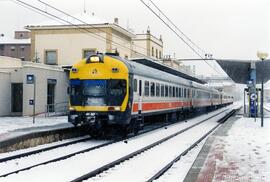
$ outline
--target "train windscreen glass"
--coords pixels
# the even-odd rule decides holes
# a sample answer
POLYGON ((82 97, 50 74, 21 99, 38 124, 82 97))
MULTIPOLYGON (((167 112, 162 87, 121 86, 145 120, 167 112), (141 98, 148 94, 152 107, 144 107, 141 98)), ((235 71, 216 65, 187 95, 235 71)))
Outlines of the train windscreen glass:
POLYGON ((71 80, 70 83, 71 91, 70 95, 70 99, 71 105, 94 106, 120 106, 122 103, 125 97, 126 93, 126 81, 124 80, 71 80))

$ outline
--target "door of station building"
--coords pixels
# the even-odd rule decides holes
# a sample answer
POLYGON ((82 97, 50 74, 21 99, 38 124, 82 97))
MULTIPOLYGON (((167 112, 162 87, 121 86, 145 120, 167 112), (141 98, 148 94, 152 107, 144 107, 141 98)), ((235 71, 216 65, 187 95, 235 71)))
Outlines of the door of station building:
POLYGON ((52 79, 48 79, 47 88, 47 112, 55 112, 55 92, 56 80, 52 79))
POLYGON ((18 113, 22 113, 23 109, 23 84, 21 83, 12 83, 11 86, 11 112, 18 113))

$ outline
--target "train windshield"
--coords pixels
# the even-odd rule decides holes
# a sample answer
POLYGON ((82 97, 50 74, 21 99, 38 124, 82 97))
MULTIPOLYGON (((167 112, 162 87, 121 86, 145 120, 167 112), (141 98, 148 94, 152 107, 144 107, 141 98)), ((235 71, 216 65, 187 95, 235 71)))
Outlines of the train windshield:
POLYGON ((70 99, 71 105, 96 106, 120 106, 122 103, 125 97, 126 93, 126 81, 124 80, 120 80, 116 79, 118 80, 71 80, 70 83, 71 91, 70 95, 70 99))

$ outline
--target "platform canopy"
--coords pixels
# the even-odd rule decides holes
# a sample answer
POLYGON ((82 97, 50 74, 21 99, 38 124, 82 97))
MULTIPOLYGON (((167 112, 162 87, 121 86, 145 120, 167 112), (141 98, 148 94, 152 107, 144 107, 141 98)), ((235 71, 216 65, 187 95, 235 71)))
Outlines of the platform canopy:
POLYGON ((257 60, 244 60, 224 59, 215 59, 217 62, 221 67, 234 82, 241 84, 247 84, 247 81, 250 80, 250 76, 251 62, 255 62, 256 68, 256 80, 257 84, 262 82, 262 74, 264 78, 264 83, 270 80, 270 59, 264 60, 265 61, 257 60))

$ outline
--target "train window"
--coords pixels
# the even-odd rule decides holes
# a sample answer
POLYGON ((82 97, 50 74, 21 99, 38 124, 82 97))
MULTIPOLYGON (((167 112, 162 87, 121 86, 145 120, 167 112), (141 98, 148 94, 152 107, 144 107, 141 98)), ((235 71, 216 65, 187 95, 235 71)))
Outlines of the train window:
POLYGON ((155 83, 151 82, 150 85, 150 87, 151 97, 155 96, 155 83))
POLYGON ((184 98, 186 98, 186 88, 184 88, 184 98))
POLYGON ((169 97, 172 97, 172 86, 169 86, 169 97))
POLYGON ((160 84, 158 83, 156 83, 156 96, 159 97, 160 95, 160 84))
POLYGON ((173 87, 173 92, 172 96, 175 97, 175 87, 173 87))
POLYGON ((165 97, 168 97, 169 95, 168 85, 165 85, 165 97))
POLYGON ((179 99, 181 96, 182 91, 180 90, 182 90, 180 86, 179 89, 179 99))
POLYGON ((164 97, 165 93, 165 88, 163 84, 161 86, 161 97, 164 97))
POLYGON ((176 97, 178 97, 178 91, 179 91, 177 86, 176 89, 176 97))
POLYGON ((134 92, 137 92, 137 79, 134 79, 134 92))
POLYGON ((145 96, 149 96, 149 81, 145 81, 144 88, 144 94, 145 96))

